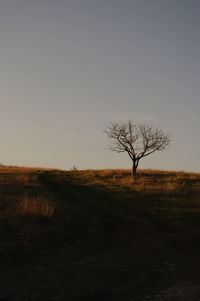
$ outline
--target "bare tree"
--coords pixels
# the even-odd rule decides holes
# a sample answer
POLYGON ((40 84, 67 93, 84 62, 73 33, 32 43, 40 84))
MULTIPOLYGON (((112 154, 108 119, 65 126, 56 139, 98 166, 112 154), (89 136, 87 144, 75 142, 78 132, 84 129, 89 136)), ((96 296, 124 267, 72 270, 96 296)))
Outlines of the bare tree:
POLYGON ((165 134, 160 128, 155 128, 149 125, 142 123, 134 123, 131 121, 125 122, 127 123, 114 122, 107 126, 105 130, 107 137, 111 139, 113 143, 109 147, 110 150, 120 153, 126 151, 132 161, 132 178, 135 178, 138 166, 140 159, 141 159, 157 151, 161 151, 167 148, 170 142, 170 138, 169 134, 165 134))

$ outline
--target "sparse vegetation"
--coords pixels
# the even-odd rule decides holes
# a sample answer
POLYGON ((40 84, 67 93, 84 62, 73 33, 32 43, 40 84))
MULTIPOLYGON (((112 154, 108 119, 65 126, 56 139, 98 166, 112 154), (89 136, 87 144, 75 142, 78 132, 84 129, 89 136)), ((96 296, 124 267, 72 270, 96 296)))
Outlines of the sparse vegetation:
POLYGON ((134 183, 130 183, 130 170, 103 170, 67 171, 11 167, 1 166, 0 171, 0 247, 1 285, 0 298, 7 300, 30 300, 48 300, 136 300, 142 301, 149 296, 149 300, 175 301, 173 292, 182 285, 191 293, 192 287, 197 287, 200 279, 200 262, 199 258, 200 242, 200 174, 170 171, 140 170, 134 183), (166 297, 166 292, 170 292, 170 296, 166 297))
POLYGON ((27 216, 28 217, 37 216, 35 217, 48 218, 52 218, 55 213, 55 208, 54 204, 51 200, 42 198, 40 197, 33 197, 27 196, 25 195, 20 201, 17 205, 15 212, 14 212, 16 216, 23 217, 27 216))

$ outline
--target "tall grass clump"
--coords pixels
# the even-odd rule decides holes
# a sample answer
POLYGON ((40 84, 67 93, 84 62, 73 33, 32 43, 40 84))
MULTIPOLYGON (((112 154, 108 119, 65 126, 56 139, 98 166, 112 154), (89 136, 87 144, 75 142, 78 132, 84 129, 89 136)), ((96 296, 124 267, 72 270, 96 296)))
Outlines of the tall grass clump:
POLYGON ((31 195, 24 195, 24 196, 20 201, 17 206, 16 210, 16 214, 19 216, 35 216, 39 217, 50 218, 54 216, 55 214, 55 205, 52 199, 49 199, 41 196, 33 197, 29 196, 31 195))
POLYGON ((18 221, 23 221, 23 220, 27 221, 50 220, 54 219, 56 215, 56 206, 54 200, 50 197, 52 196, 46 197, 48 196, 34 196, 29 194, 25 194, 25 195, 21 197, 12 204, 3 212, 1 217, 4 219, 8 220, 12 219, 18 221))

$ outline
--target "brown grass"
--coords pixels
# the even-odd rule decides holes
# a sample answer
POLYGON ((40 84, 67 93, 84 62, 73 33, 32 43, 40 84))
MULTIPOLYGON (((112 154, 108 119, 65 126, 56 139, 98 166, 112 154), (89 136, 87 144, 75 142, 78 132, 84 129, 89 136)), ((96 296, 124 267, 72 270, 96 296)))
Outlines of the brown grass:
POLYGON ((194 192, 200 192, 200 173, 192 173, 181 171, 170 171, 150 170, 152 169, 144 170, 139 170, 136 178, 134 182, 131 181, 130 176, 130 170, 111 170, 107 169, 105 170, 89 170, 73 172, 73 177, 78 181, 84 185, 104 186, 106 188, 114 190, 118 187, 120 189, 129 188, 129 189, 139 193, 150 194, 176 194, 194 192))
POLYGON ((184 278, 195 284, 200 278, 200 264, 199 260, 200 240, 200 174, 183 172, 151 170, 138 170, 138 176, 134 182, 130 183, 130 170, 100 170, 68 171, 11 167, 0 167, 0 234, 1 298, 7 300, 43 300, 48 299, 73 301, 78 300, 144 300, 148 299, 155 300, 154 295, 172 284, 181 282, 184 278), (171 270, 174 266, 178 269, 171 270))
MULTIPOLYGON (((37 220, 42 218, 43 219, 51 219, 55 217, 56 211, 56 206, 54 201, 50 198, 48 198, 44 196, 36 196, 24 195, 21 199, 15 198, 11 198, 9 201, 10 204, 3 210, 1 212, 1 218, 4 219, 13 219, 13 221, 24 219, 28 220, 29 219, 35 219, 37 220)), ((7 202, 8 204, 8 200, 7 198, 7 202)))
POLYGON ((14 220, 25 218, 51 218, 55 216, 56 208, 55 203, 52 196, 46 188, 40 182, 39 178, 41 171, 50 171, 50 169, 43 169, 29 168, 10 166, 0 166, 0 219, 10 219, 14 218, 14 220))
POLYGON ((153 170, 149 169, 145 170, 138 170, 138 174, 136 179, 133 184, 130 180, 130 170, 124 169, 125 170, 119 169, 112 170, 108 169, 100 170, 87 170, 79 171, 75 170, 66 172, 52 169, 45 169, 29 168, 10 166, 0 166, 0 208, 1 206, 0 216, 28 217, 41 217, 52 218, 56 214, 55 202, 53 201, 53 197, 46 187, 40 182, 40 174, 45 172, 55 176, 58 182, 63 180, 67 176, 67 181, 70 180, 74 184, 78 185, 98 187, 103 189, 115 191, 115 192, 129 189, 129 192, 134 192, 147 195, 181 195, 189 193, 194 194, 198 194, 200 191, 200 174, 181 171, 169 171, 153 170))
POLYGON ((16 209, 15 210, 15 214, 18 216, 36 216, 48 218, 53 217, 55 213, 55 205, 53 201, 43 197, 36 197, 24 196, 17 205, 16 209))

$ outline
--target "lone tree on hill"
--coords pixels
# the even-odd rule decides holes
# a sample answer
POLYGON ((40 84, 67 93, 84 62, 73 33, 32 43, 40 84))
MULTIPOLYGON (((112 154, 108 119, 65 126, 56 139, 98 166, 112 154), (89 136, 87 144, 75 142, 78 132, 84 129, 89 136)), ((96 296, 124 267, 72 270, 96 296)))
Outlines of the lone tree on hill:
POLYGON ((141 159, 157 151, 161 151, 167 148, 170 142, 170 135, 166 134, 159 128, 155 128, 149 125, 142 123, 136 123, 129 121, 124 123, 116 122, 111 123, 110 125, 106 127, 105 132, 108 138, 112 139, 112 143, 109 147, 110 150, 120 153, 123 152, 127 152, 129 156, 132 161, 132 172, 131 176, 134 180, 136 173, 140 159, 141 159))

